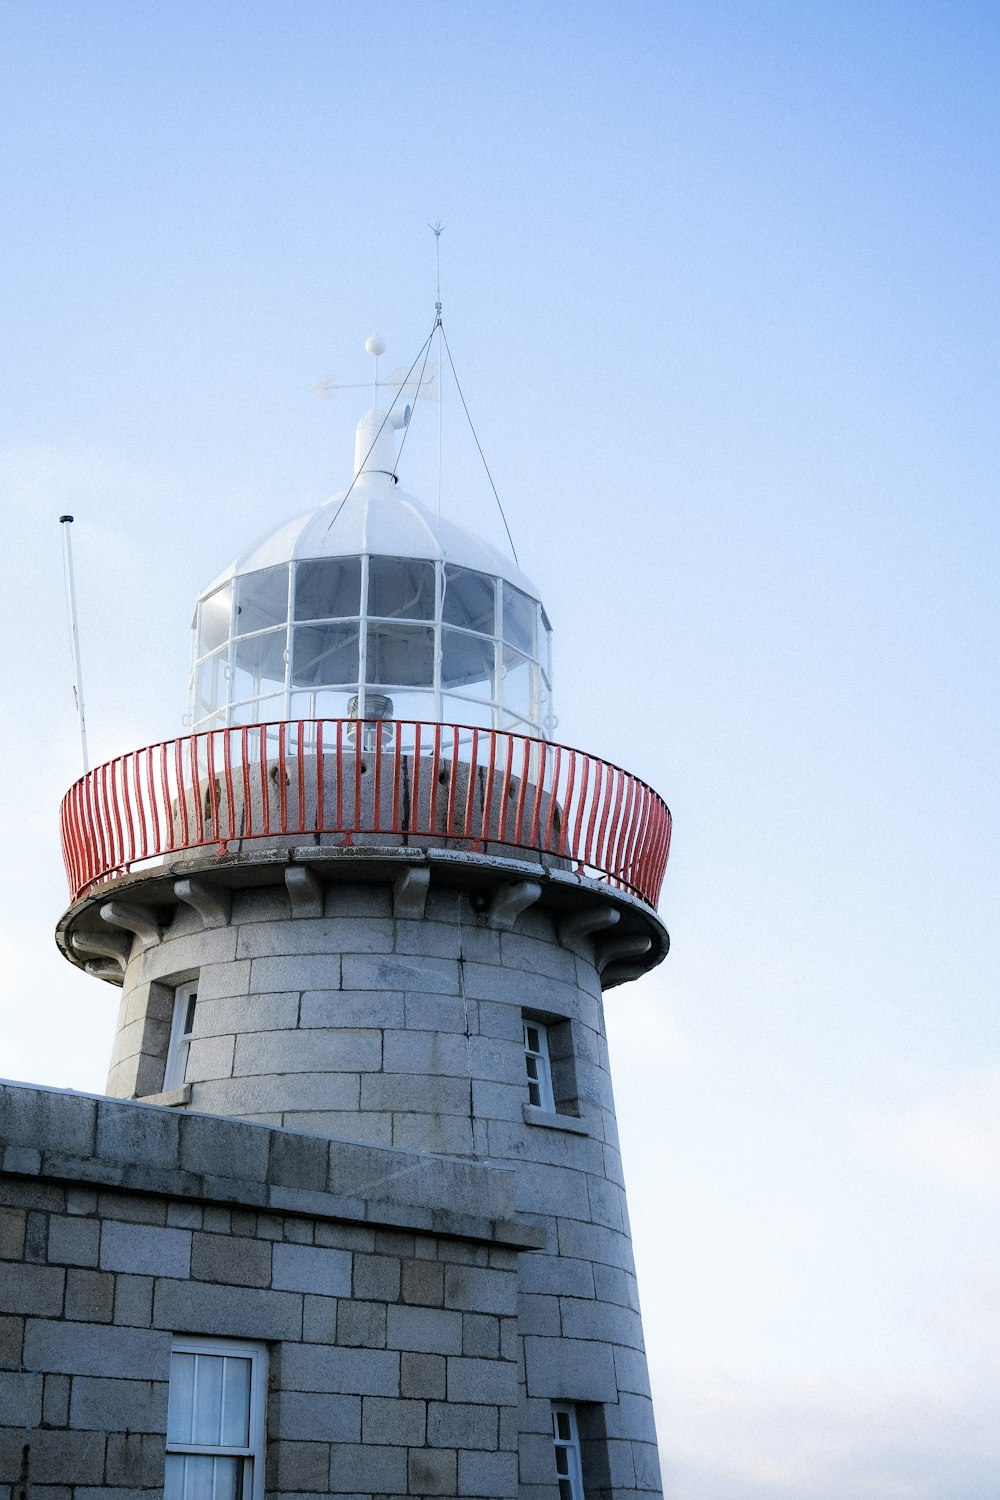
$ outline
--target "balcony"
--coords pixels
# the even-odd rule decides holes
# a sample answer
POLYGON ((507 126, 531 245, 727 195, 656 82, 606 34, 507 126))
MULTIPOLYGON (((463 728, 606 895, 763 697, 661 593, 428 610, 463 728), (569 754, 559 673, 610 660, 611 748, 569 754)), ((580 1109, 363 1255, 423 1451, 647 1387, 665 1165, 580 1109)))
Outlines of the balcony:
POLYGON ((557 866, 629 894, 655 910, 668 856, 672 818, 666 804, 648 785, 613 764, 571 748, 515 733, 434 722, 325 719, 282 722, 199 732, 126 753, 88 772, 66 793, 61 810, 62 848, 73 902, 112 881, 183 855, 252 856, 307 840, 331 852, 353 846, 447 848, 481 856, 542 855, 557 866))

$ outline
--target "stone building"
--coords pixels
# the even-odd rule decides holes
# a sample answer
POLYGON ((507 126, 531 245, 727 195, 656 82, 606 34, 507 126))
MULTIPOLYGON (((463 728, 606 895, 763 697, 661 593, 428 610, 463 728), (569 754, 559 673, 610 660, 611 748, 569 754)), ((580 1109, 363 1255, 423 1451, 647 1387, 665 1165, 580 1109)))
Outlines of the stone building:
POLYGON ((122 991, 106 1098, 11 1085, 1 1088, 0 1500, 110 1500, 434 1496, 575 1500, 659 1495, 658 1463, 605 1038, 603 992, 658 963, 668 946, 655 906, 669 843, 669 814, 658 796, 624 770, 552 742, 550 627, 537 590, 511 561, 398 489, 394 432, 409 419, 405 384, 389 409, 362 418, 350 489, 246 551, 200 597, 195 618, 191 730, 178 740, 128 753, 88 774, 67 794, 61 818, 72 901, 56 932, 66 957, 122 991))

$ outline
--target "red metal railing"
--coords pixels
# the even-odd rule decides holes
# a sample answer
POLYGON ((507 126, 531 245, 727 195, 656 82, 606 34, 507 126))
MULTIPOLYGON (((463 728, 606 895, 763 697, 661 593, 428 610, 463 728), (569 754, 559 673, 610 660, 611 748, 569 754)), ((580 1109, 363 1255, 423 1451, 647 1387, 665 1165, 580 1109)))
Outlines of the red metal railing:
POLYGON ((361 725, 349 720, 309 720, 220 729, 159 743, 120 756, 88 772, 66 793, 61 810, 62 846, 72 898, 145 862, 214 845, 221 856, 250 840, 314 837, 319 842, 378 842, 378 836, 422 844, 442 842, 478 850, 500 846, 545 853, 656 905, 669 851, 671 820, 667 805, 649 786, 613 764, 566 747, 509 732, 413 721, 361 725))

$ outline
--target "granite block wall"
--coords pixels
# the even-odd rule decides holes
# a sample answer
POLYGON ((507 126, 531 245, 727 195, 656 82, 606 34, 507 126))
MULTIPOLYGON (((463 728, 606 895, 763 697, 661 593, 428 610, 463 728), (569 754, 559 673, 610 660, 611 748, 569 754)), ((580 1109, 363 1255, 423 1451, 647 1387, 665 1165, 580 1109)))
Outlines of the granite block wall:
POLYGON ((162 1492, 171 1338, 183 1333, 266 1342, 269 1352, 266 1495, 513 1496, 517 1495, 517 1255, 539 1237, 514 1221, 512 1174, 480 1166, 301 1136, 148 1106, 0 1085, 0 1497, 4 1500, 129 1500, 162 1492))

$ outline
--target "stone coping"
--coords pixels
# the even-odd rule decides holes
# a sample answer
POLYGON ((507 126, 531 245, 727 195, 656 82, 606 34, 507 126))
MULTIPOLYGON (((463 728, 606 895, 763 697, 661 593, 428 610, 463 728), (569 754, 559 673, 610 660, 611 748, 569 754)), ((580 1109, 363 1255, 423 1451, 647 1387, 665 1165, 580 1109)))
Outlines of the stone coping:
POLYGON ((8 1175, 103 1187, 140 1194, 234 1205, 263 1211, 410 1230, 526 1250, 541 1248, 545 1231, 514 1218, 514 1169, 481 1162, 318 1136, 214 1115, 0 1080, 0 1164, 8 1175))

